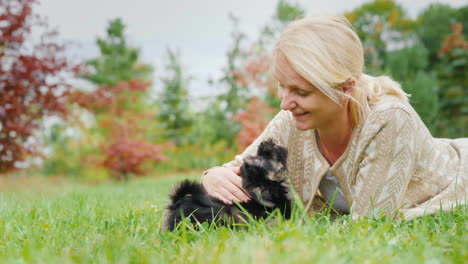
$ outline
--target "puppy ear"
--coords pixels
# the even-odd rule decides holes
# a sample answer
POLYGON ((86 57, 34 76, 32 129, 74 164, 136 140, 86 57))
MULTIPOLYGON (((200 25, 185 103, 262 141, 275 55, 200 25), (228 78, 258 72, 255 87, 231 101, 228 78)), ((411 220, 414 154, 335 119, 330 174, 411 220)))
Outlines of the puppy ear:
POLYGON ((258 148, 257 151, 257 155, 263 157, 267 158, 271 158, 274 151, 275 145, 275 144, 272 138, 270 138, 262 142, 261 143, 258 148))

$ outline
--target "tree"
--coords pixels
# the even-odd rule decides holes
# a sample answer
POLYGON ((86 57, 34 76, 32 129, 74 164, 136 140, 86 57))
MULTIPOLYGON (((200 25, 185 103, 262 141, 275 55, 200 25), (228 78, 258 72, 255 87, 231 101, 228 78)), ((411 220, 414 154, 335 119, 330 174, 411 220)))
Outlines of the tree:
POLYGON ((156 123, 148 123, 147 120, 152 120, 156 114, 147 99, 151 82, 149 81, 152 68, 139 62, 139 50, 128 45, 124 33, 124 24, 119 18, 109 22, 106 38, 98 38, 97 43, 101 52, 100 56, 88 62, 92 69, 92 74, 83 77, 98 85, 95 91, 90 92, 77 90, 71 98, 73 102, 94 114, 96 123, 92 129, 81 134, 88 136, 94 136, 98 139, 96 144, 90 147, 97 149, 97 154, 88 156, 87 160, 108 169, 112 177, 119 180, 127 180, 132 175, 139 175, 145 172, 144 166, 156 162, 162 161, 166 158, 163 152, 164 146, 157 143, 156 123))
POLYGON ((80 65, 73 63, 66 55, 66 45, 59 41, 58 32, 51 30, 45 20, 33 12, 33 5, 36 0, 13 0, 7 1, 1 0, 0 27, 0 165, 0 174, 18 168, 27 160, 32 157, 42 156, 38 148, 39 140, 35 132, 41 125, 44 118, 55 115, 64 118, 68 117, 67 100, 72 86, 68 81, 81 72, 80 65), (41 35, 39 39, 35 41, 31 33, 33 24, 41 35))
POLYGON ((227 54, 227 67, 223 69, 225 75, 220 79, 221 84, 225 84, 227 87, 227 92, 219 96, 218 100, 224 102, 226 106, 224 112, 229 116, 236 114, 240 110, 244 108, 246 100, 248 97, 248 89, 247 85, 241 77, 238 70, 239 63, 246 55, 245 50, 242 49, 242 43, 246 38, 245 34, 244 34, 238 30, 238 18, 230 14, 230 18, 234 26, 234 30, 231 34, 233 40, 233 44, 227 54))
POLYGON ((246 86, 249 92, 250 97, 246 102, 246 107, 235 114, 231 119, 240 124, 241 128, 236 135, 236 142, 240 150, 244 149, 254 141, 259 136, 275 113, 279 110, 280 101, 277 96, 277 81, 270 71, 272 63, 271 58, 271 50, 277 38, 289 22, 303 17, 305 13, 304 9, 297 4, 293 4, 284 0, 282 0, 277 3, 276 13, 263 29, 259 37, 245 52, 246 56, 242 57, 236 70, 238 81, 246 86))
POLYGON ((468 35, 468 5, 465 5, 455 10, 455 20, 461 23, 462 23, 463 29, 463 33, 464 35, 468 35))
POLYGON ((412 31, 415 26, 415 22, 408 18, 404 9, 393 0, 375 0, 372 2, 366 3, 350 12, 345 13, 345 17, 350 21, 363 44, 366 66, 367 71, 373 74, 380 74, 386 63, 385 61, 386 57, 385 54, 391 44, 394 48, 401 44, 406 44, 411 46, 413 42, 412 35, 412 31))
POLYGON ((305 12, 303 8, 298 4, 292 4, 285 0, 280 0, 277 5, 275 20, 279 21, 280 23, 284 25, 296 19, 298 19, 304 17, 305 12))
POLYGON ((439 90, 437 78, 435 73, 427 71, 428 61, 428 52, 422 44, 386 53, 386 71, 391 73, 392 77, 402 83, 402 87, 407 93, 411 94, 410 101, 412 105, 418 113, 428 128, 435 134, 436 128, 436 119, 439 108, 439 103, 438 94, 439 90))
POLYGON ((134 108, 121 106, 138 104, 138 101, 142 94, 145 94, 150 86, 150 82, 145 82, 141 80, 133 79, 127 82, 122 81, 113 86, 102 85, 96 93, 79 92, 75 93, 73 101, 83 107, 91 111, 97 115, 99 131, 103 135, 105 139, 99 143, 98 148, 103 156, 102 158, 98 157, 94 161, 105 167, 110 171, 113 178, 120 180, 128 180, 131 176, 145 173, 143 166, 148 163, 162 161, 166 159, 163 153, 163 146, 149 142, 144 138, 147 133, 147 124, 141 121, 146 120, 151 118, 153 114, 149 111, 145 111, 141 112, 134 108))
POLYGON ((448 137, 465 137, 468 125, 468 78, 467 74, 468 68, 468 42, 462 34, 462 23, 455 23, 452 25, 453 33, 446 36, 440 50, 438 52, 440 59, 436 66, 437 73, 441 84, 441 90, 439 95, 441 103, 441 110, 439 114, 440 132, 441 136, 448 137))
MULTIPOLYGON (((229 146, 233 146, 235 143, 244 142, 243 136, 249 134, 251 138, 255 133, 257 137, 261 130, 253 129, 248 120, 249 112, 253 111, 250 107, 255 106, 267 107, 260 103, 256 103, 255 99, 249 104, 252 97, 255 96, 260 100, 265 101, 270 108, 279 109, 279 100, 276 95, 277 82, 270 72, 271 62, 271 49, 278 35, 291 20, 303 17, 305 12, 303 8, 298 5, 294 5, 286 1, 282 0, 277 3, 276 12, 272 18, 262 30, 258 39, 247 44, 243 44, 247 41, 246 35, 238 30, 238 19, 233 16, 230 17, 234 25, 234 29, 231 35, 233 43, 227 54, 227 67, 223 69, 224 75, 218 83, 227 87, 227 92, 219 95, 204 115, 209 115, 211 121, 210 126, 213 133, 213 138, 217 140, 223 139, 227 140, 229 146)), ((250 139, 245 139, 245 143, 250 139)))
POLYGON ((191 77, 185 77, 180 61, 180 56, 170 50, 167 51, 169 62, 166 67, 171 75, 162 79, 164 85, 164 89, 158 104, 159 108, 158 119, 163 129, 163 134, 165 138, 179 145, 188 140, 187 136, 190 132, 192 128, 193 122, 191 115, 188 94, 188 87, 191 77))
POLYGON ((466 54, 464 37, 462 33, 462 24, 466 22, 467 6, 456 10, 446 5, 434 4, 430 6, 420 14, 415 22, 407 18, 403 9, 392 0, 376 0, 361 6, 350 12, 345 14, 356 30, 363 43, 367 70, 372 74, 389 74, 402 84, 404 90, 412 95, 410 101, 425 123, 435 136, 452 137, 459 137, 464 135, 467 120, 465 116, 467 112, 466 91, 466 54), (449 35, 451 26, 455 28, 454 33, 450 35, 443 41, 445 36, 449 35))
POLYGON ((195 136, 208 139, 210 145, 220 141, 226 141, 228 147, 234 147, 236 134, 240 128, 239 124, 231 120, 232 116, 244 108, 248 97, 248 88, 241 75, 239 69, 239 64, 246 55, 245 51, 241 46, 246 37, 243 33, 238 30, 238 20, 234 15, 230 14, 229 18, 231 19, 234 29, 231 35, 233 42, 227 53, 227 63, 226 67, 222 69, 223 75, 218 81, 210 80, 208 84, 220 87, 224 90, 212 100, 208 102, 209 106, 200 113, 202 117, 197 120, 195 127, 204 131, 194 131, 195 136))
POLYGON ((455 9, 454 9, 447 5, 439 4, 431 4, 428 8, 423 11, 418 17, 417 22, 417 26, 415 30, 421 41, 429 52, 429 67, 433 68, 436 64, 438 59, 437 57, 437 53, 442 45, 443 37, 451 33, 450 29, 450 25, 454 22, 455 9))
POLYGON ((468 31, 468 5, 458 9, 442 4, 432 4, 419 15, 417 22, 416 32, 419 38, 429 52, 429 59, 428 70, 434 71, 440 88, 438 92, 439 110, 437 114, 437 121, 432 123, 437 126, 436 135, 443 137, 462 137, 466 135, 466 129, 468 122, 468 104, 467 95, 468 79, 466 76, 468 61, 468 42, 465 37, 468 31))
POLYGON ((152 67, 147 64, 138 63, 139 57, 139 49, 129 46, 124 35, 125 26, 120 18, 117 19, 111 20, 107 29, 107 34, 106 38, 98 38, 96 42, 100 51, 100 56, 87 62, 86 63, 94 68, 93 74, 87 75, 86 79, 98 85, 106 84, 112 86, 123 80, 127 81, 131 79, 150 79, 150 75, 153 71, 152 67))

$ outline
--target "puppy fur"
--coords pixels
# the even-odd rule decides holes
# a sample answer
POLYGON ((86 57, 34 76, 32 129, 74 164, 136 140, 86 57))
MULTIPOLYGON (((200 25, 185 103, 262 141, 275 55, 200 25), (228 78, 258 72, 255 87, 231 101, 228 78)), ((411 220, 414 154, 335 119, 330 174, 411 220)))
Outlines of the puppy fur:
MULTIPOLYGON (((253 218, 257 219, 266 217, 277 208, 287 220, 291 214, 291 205, 290 188, 287 178, 287 169, 286 164, 288 152, 286 148, 280 145, 274 143, 272 139, 263 141, 259 146, 256 155, 245 158, 241 167, 241 174, 244 189, 248 192, 252 199, 245 203, 240 203, 240 206, 246 210, 253 218)), ((185 180, 175 186, 172 192, 169 196, 170 202, 165 213, 164 221, 165 229, 174 230, 184 217, 188 217, 192 223, 213 222, 225 224, 238 223, 245 222, 247 218, 241 209, 235 204, 231 205, 225 204, 221 201, 209 195, 201 184, 193 181, 185 180)))

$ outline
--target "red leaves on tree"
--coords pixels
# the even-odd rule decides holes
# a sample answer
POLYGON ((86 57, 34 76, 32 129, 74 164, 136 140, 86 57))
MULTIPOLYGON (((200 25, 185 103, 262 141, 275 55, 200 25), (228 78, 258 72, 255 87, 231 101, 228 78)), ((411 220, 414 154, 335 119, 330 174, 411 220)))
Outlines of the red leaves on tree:
POLYGON ((130 175, 136 175, 145 173, 144 167, 145 163, 167 160, 163 153, 163 146, 151 143, 145 140, 145 133, 147 126, 140 124, 140 121, 149 118, 145 112, 139 112, 130 106, 138 105, 152 83, 137 79, 133 79, 127 82, 122 81, 113 86, 103 85, 99 86, 96 91, 92 92, 75 91, 70 97, 71 101, 91 111, 96 115, 99 129, 106 134, 106 141, 99 146, 101 152, 105 157, 98 161, 99 165, 103 166, 109 170, 113 178, 120 180, 127 180, 130 175))
POLYGON ((103 109, 107 108, 111 104, 113 99, 111 95, 107 93, 103 90, 98 90, 92 93, 89 93, 81 91, 74 91, 70 97, 70 101, 75 103, 80 106, 84 108, 94 112, 98 112, 103 109))
POLYGON ((138 79, 132 79, 128 81, 122 81, 113 86, 105 85, 99 86, 97 90, 93 92, 75 91, 69 97, 71 102, 78 104, 78 105, 95 113, 105 112, 117 114, 121 113, 120 109, 121 105, 127 101, 135 103, 138 102, 140 94, 137 92, 146 92, 151 83, 150 82, 138 79))
POLYGON ((265 55, 251 51, 248 55, 247 59, 243 63, 242 70, 231 70, 232 75, 235 77, 237 83, 244 86, 251 84, 258 87, 263 87, 268 86, 269 76, 269 70, 271 63, 271 61, 269 57, 265 55))
POLYGON ((439 56, 437 57, 442 57, 444 54, 452 52, 451 56, 456 58, 457 54, 451 51, 455 49, 455 48, 468 49, 468 41, 466 41, 464 36, 463 33, 463 24, 458 22, 459 23, 456 23, 452 24, 451 28, 453 33, 446 36, 445 37, 441 47, 437 54, 439 56))
POLYGON ((240 149, 244 149, 252 143, 261 133, 265 128, 269 122, 270 118, 276 111, 276 110, 270 107, 265 103, 261 101, 256 97, 253 97, 247 105, 247 109, 233 116, 232 120, 239 122, 242 126, 242 128, 237 135, 236 139, 239 145, 240 149))
POLYGON ((65 74, 76 76, 81 69, 78 65, 73 65, 64 54, 65 44, 58 44, 54 42, 58 34, 48 29, 47 23, 41 20, 39 16, 33 14, 32 6, 36 0, 12 0, 8 1, 1 1, 2 9, 0 16, 0 147, 0 173, 15 169, 17 162, 25 161, 28 157, 40 154, 37 148, 38 139, 34 140, 34 131, 39 125, 43 117, 54 115, 65 117, 69 114, 66 105, 71 86, 66 78, 65 74), (43 30, 40 40, 36 43, 32 43, 30 33, 32 25, 43 30))
POLYGON ((126 125, 114 124, 114 128, 111 132, 111 139, 101 148, 106 157, 102 164, 104 166, 110 170, 113 177, 120 180, 127 180, 130 174, 142 174, 145 172, 142 166, 143 166, 145 162, 154 161, 162 161, 167 159, 163 154, 163 150, 162 146, 153 144, 142 140, 131 139, 133 127, 126 125))

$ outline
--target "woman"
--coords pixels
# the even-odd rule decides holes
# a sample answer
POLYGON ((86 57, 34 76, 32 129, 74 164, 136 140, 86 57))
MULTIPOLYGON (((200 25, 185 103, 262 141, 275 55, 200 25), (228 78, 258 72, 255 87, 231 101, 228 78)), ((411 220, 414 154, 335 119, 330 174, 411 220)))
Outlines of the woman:
POLYGON ((273 54, 273 72, 278 81, 278 94, 281 100, 281 111, 276 115, 263 132, 243 153, 228 163, 205 172, 201 182, 210 194, 227 203, 237 200, 244 201, 249 199, 242 188, 239 167, 244 157, 254 153, 260 142, 268 138, 273 138, 279 143, 288 147, 289 153, 288 163, 289 175, 294 188, 308 208, 319 209, 320 201, 332 202, 335 210, 342 213, 352 213, 353 218, 384 214, 391 217, 403 217, 407 219, 448 209, 458 204, 466 204, 468 197, 468 146, 466 139, 449 140, 433 138, 421 119, 408 102, 408 97, 396 82, 387 77, 373 77, 363 74, 364 66, 363 48, 359 38, 344 18, 329 16, 315 16, 291 22, 277 41, 273 54))

